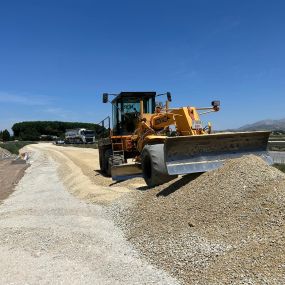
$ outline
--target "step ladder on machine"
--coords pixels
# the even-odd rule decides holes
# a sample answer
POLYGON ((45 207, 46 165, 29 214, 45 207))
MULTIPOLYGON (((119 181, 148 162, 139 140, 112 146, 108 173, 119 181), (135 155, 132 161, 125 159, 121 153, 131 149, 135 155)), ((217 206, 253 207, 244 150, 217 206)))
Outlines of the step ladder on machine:
POLYGON ((112 165, 119 165, 124 163, 125 162, 124 157, 124 152, 123 143, 121 142, 119 143, 113 143, 112 146, 112 150, 113 154, 112 159, 112 165))

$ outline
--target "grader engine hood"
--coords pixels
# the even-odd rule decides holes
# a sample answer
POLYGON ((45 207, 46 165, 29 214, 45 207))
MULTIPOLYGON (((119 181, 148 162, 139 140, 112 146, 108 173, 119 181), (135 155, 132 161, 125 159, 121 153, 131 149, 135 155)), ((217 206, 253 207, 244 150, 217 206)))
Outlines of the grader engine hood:
POLYGON ((272 164, 272 160, 266 150, 270 132, 262 132, 249 132, 227 133, 212 134, 193 136, 170 137, 166 139, 164 149, 165 161, 167 169, 169 175, 175 175, 209 171, 220 167, 226 159, 238 158, 244 155, 253 154, 262 157, 268 164, 272 164))

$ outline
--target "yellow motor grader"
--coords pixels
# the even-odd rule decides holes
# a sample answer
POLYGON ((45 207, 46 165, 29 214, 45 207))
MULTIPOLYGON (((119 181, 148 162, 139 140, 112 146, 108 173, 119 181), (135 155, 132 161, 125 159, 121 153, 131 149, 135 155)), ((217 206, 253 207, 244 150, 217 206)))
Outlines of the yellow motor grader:
POLYGON ((111 102, 112 106, 112 130, 110 126, 110 120, 108 116, 109 126, 107 137, 100 138, 98 143, 100 164, 101 171, 115 180, 125 180, 137 176, 142 176, 149 187, 153 187, 167 182, 180 175, 209 171, 220 167, 226 159, 236 158, 248 154, 254 154, 262 157, 270 165, 272 161, 266 150, 270 132, 263 131, 253 132, 240 132, 212 133, 212 128, 209 122, 205 127, 200 120, 200 115, 220 110, 220 101, 212 101, 211 107, 198 108, 192 106, 176 108, 170 107, 171 97, 170 91, 164 94, 156 94, 156 92, 121 92, 119 95, 103 93, 103 103, 109 102, 109 95, 116 96, 111 102), (163 95, 167 97, 165 104, 157 105, 156 98, 163 95))

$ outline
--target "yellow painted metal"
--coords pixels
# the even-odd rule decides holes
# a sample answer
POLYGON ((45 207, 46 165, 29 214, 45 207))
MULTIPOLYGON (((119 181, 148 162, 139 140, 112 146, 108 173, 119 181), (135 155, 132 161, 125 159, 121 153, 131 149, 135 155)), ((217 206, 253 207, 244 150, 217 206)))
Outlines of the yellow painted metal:
POLYGON ((141 97, 140 102, 140 116, 142 117, 144 113, 143 114, 144 110, 144 107, 143 100, 141 97))
POLYGON ((200 121, 200 117, 195 107, 181 107, 183 108, 175 109, 171 110, 170 112, 177 115, 175 118, 176 128, 178 134, 181 135, 185 136, 190 135, 197 135, 206 134, 204 133, 206 132, 201 129, 199 130, 193 129, 193 121, 200 121))
MULTIPOLYGON (((200 122, 200 118, 198 113, 195 107, 186 107, 171 109, 167 109, 170 107, 166 103, 166 109, 169 112, 163 112, 152 114, 147 114, 143 113, 132 138, 133 142, 134 141, 139 152, 141 152, 146 144, 152 143, 163 143, 166 137, 167 130, 168 132, 171 125, 176 129, 177 135, 182 136, 202 135, 207 133, 201 128, 197 129, 193 127, 193 122, 200 122)), ((143 103, 141 100, 141 110, 143 110, 143 103)))
POLYGON ((150 125, 153 129, 158 131, 165 128, 166 126, 175 125, 176 121, 175 120, 175 114, 171 113, 160 113, 152 116, 150 121, 150 125))
MULTIPOLYGON (((206 129, 202 127, 198 110, 212 112, 216 112, 220 108, 199 108, 191 107, 169 108, 169 103, 167 102, 164 110, 151 114, 142 113, 144 109, 143 100, 140 100, 140 118, 135 131, 133 135, 122 138, 125 142, 124 147, 130 146, 130 141, 138 154, 135 158, 136 162, 140 162, 140 154, 143 150, 145 145, 152 144, 164 144, 164 155, 165 161, 169 174, 173 175, 204 171, 210 170, 219 167, 224 160, 228 158, 232 158, 251 153, 267 157, 266 149, 269 133, 259 133, 255 132, 249 133, 211 134, 212 126, 209 122, 206 129), (169 129, 172 125, 175 130, 175 137, 169 137, 169 129)), ((124 165, 113 167, 112 171, 116 177, 140 174, 141 168, 135 164, 131 166, 124 165)))

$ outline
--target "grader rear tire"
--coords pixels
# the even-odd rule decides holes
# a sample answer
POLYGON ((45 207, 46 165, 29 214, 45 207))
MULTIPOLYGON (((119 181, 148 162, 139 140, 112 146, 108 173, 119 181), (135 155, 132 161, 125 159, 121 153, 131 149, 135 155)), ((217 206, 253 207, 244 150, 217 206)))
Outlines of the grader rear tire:
POLYGON ((103 149, 100 149, 99 147, 99 163, 101 172, 105 173, 104 172, 103 157, 103 149))
POLYGON ((111 173, 112 161, 112 157, 113 153, 112 149, 107 149, 104 153, 104 170, 105 174, 109 177, 111 177, 111 173))
POLYGON ((165 183, 176 178, 178 176, 172 176, 168 175, 165 163, 164 156, 164 144, 156 144, 154 145, 146 145, 143 150, 141 155, 142 161, 143 177, 146 183, 149 187, 154 187, 165 183))

